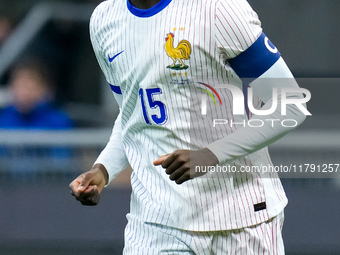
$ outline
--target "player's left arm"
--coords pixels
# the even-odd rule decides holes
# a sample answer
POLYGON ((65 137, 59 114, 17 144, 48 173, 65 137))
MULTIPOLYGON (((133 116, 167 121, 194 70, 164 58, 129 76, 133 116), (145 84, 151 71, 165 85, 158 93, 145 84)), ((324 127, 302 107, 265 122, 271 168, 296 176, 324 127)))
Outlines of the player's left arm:
POLYGON ((249 119, 254 119, 265 124, 262 126, 246 126, 225 137, 210 144, 206 147, 218 158, 219 163, 227 163, 250 154, 267 146, 278 140, 299 126, 305 119, 307 115, 311 115, 308 111, 305 104, 309 99, 310 95, 309 91, 299 87, 291 72, 277 49, 269 40, 263 32, 255 43, 245 51, 235 58, 229 61, 229 63, 239 77, 245 81, 250 81, 250 85, 255 96, 259 97, 263 104, 260 110, 262 112, 271 108, 276 99, 276 110, 264 115, 255 115, 249 119), (281 125, 288 120, 294 123, 293 125, 281 125), (277 90, 277 95, 273 95, 273 90, 277 90), (289 100, 290 104, 286 104, 289 100))
MULTIPOLYGON (((252 36, 256 39, 250 42, 244 39, 249 37, 234 33, 234 38, 231 38, 234 42, 235 47, 231 47, 225 40, 222 29, 231 25, 229 24, 217 24, 216 26, 221 28, 216 36, 217 44, 221 52, 225 54, 230 66, 241 79, 246 78, 246 81, 250 82, 254 95, 259 97, 264 104, 260 110, 270 109, 273 102, 272 93, 274 87, 278 91, 277 100, 277 105, 281 106, 282 92, 286 89, 293 92, 285 97, 290 100, 296 100, 300 102, 299 104, 287 104, 285 115, 281 112, 279 107, 272 113, 265 116, 256 116, 264 125, 260 127, 244 127, 231 134, 208 145, 207 147, 197 151, 179 150, 167 155, 161 157, 154 162, 155 165, 161 165, 166 169, 166 173, 170 175, 170 179, 175 181, 180 184, 190 179, 204 174, 195 171, 194 166, 213 166, 219 163, 226 163, 242 157, 261 149, 278 140, 298 126, 304 121, 308 112, 305 103, 309 99, 305 99, 288 67, 277 49, 262 32, 261 23, 256 20, 256 15, 252 15, 243 21, 246 27, 250 27, 246 34, 252 36), (277 126, 273 127, 271 123, 266 120, 271 119, 278 123, 288 119, 292 119, 296 121, 296 125, 289 127, 277 126)), ((224 19, 217 17, 217 21, 222 23, 224 19)), ((238 31, 238 27, 234 26, 231 30, 238 31)), ((244 12, 243 18, 247 15, 244 12)), ((219 9, 223 9, 222 5, 219 9)))
POLYGON ((267 115, 255 116, 257 120, 265 124, 261 127, 247 126, 239 129, 233 133, 208 145, 207 147, 197 151, 179 150, 167 155, 161 157, 154 162, 155 165, 162 165, 166 170, 172 180, 179 184, 196 177, 205 174, 195 171, 195 166, 213 166, 219 163, 227 163, 245 156, 265 147, 281 138, 302 123, 308 113, 305 103, 307 101, 301 92, 300 89, 293 76, 280 54, 266 36, 262 33, 253 45, 236 57, 228 62, 240 78, 246 78, 245 81, 251 81, 250 85, 252 88, 254 95, 259 97, 264 103, 260 110, 270 109, 273 103, 272 92, 274 88, 278 91, 277 100, 277 109, 272 113, 267 115), (284 97, 290 100, 296 100, 300 103, 294 104, 286 104, 286 114, 281 113, 282 90, 292 91, 284 97), (288 127, 276 124, 288 119, 294 120, 296 125, 288 127), (267 120, 275 120, 273 123, 267 120), (272 125, 275 121, 276 125, 272 125))

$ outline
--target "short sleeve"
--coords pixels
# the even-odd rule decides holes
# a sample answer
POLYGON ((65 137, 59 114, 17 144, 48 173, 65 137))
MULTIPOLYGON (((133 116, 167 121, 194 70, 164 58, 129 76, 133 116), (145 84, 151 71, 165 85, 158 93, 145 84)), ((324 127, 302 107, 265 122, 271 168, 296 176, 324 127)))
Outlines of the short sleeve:
POLYGON ((216 3, 215 18, 215 34, 216 44, 221 54, 223 54, 226 59, 231 59, 237 56, 252 45, 262 33, 261 23, 256 13, 245 0, 221 0, 216 3))

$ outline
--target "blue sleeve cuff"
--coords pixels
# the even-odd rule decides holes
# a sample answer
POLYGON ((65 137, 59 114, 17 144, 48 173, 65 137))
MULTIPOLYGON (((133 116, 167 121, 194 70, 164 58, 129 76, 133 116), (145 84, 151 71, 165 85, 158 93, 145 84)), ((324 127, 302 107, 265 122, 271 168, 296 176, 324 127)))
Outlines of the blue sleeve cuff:
POLYGON ((110 87, 113 92, 117 94, 122 94, 122 92, 120 86, 117 86, 110 84, 110 87))

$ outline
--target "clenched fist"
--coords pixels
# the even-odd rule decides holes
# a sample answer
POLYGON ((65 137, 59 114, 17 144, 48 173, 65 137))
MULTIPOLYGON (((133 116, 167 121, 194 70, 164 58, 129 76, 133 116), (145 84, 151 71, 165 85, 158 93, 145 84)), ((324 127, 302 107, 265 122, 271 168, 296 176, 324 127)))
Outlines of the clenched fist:
POLYGON ((91 170, 80 175, 75 180, 71 182, 69 186, 71 190, 71 194, 79 201, 84 205, 94 206, 98 204, 100 199, 100 194, 106 184, 108 180, 108 174, 104 166, 100 164, 95 164, 91 170))

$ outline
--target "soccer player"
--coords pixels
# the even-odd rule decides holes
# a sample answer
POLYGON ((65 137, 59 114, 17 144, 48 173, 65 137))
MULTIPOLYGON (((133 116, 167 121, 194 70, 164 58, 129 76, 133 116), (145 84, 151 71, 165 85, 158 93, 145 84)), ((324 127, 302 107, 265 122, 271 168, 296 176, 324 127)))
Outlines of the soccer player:
POLYGON ((257 15, 245 0, 109 0, 99 5, 93 14, 90 24, 91 39, 97 59, 120 107, 120 112, 115 122, 109 142, 96 161, 91 170, 82 174, 70 184, 71 192, 84 206, 98 204, 101 190, 130 163, 133 169, 131 179, 132 191, 130 212, 127 216, 128 222, 125 232, 125 254, 285 254, 281 233, 287 199, 276 173, 243 172, 246 167, 272 166, 266 146, 278 140, 305 120, 303 97, 280 53, 263 32, 257 15), (301 104, 287 104, 283 111, 280 107, 281 99, 300 100, 301 104), (224 125, 217 124, 216 120, 223 120, 224 125), (294 125, 287 125, 287 120, 293 121, 294 125), (225 171, 214 171, 217 169, 232 169, 225 171), (288 94, 282 93, 287 90, 293 92, 288 94), (247 90, 249 84, 252 90, 247 90))

